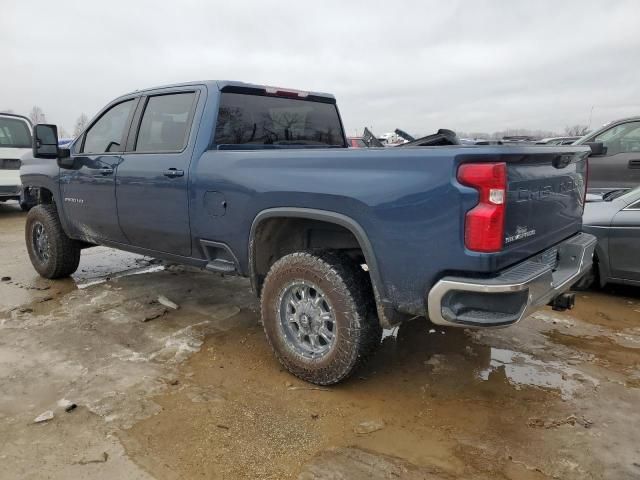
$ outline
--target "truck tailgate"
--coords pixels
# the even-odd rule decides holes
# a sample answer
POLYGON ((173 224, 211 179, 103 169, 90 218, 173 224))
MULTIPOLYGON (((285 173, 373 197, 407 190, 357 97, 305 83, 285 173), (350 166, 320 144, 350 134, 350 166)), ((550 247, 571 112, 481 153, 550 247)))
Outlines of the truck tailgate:
MULTIPOLYGON (((579 232, 582 226, 582 217, 587 177, 587 156, 591 150, 581 147, 504 147, 491 151, 459 156, 459 162, 476 164, 481 163, 504 164, 506 168, 503 228, 501 245, 494 250, 487 248, 482 270, 498 271, 548 249, 565 239, 579 232)), ((481 198, 477 195, 473 204, 465 203, 465 225, 469 227, 468 214, 481 198)), ((465 230, 465 241, 467 253, 484 251, 475 248, 476 244, 467 243, 466 236, 469 232, 465 230)), ((457 179, 465 185, 469 185, 461 177, 460 166, 457 179)), ((478 239, 478 232, 474 231, 474 239, 478 239)), ((492 240, 499 241, 499 235, 492 240)))
POLYGON ((506 215, 504 229, 504 253, 512 262, 541 251, 580 231, 581 227, 587 176, 587 151, 559 153, 554 148, 555 153, 529 154, 507 160, 507 192, 506 215))

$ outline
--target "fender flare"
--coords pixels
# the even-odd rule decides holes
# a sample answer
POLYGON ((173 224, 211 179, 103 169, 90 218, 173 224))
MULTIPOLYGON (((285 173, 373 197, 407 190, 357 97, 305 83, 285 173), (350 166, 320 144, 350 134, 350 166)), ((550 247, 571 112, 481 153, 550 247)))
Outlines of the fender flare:
POLYGON ((263 221, 272 218, 299 218, 322 221, 335 224, 345 228, 353 234, 362 249, 372 282, 377 304, 384 303, 385 294, 384 285, 381 278, 376 257, 367 234, 360 224, 352 218, 342 214, 330 211, 297 207, 279 207, 262 210, 256 215, 251 226, 248 246, 249 272, 252 287, 257 294, 258 291, 254 242, 255 234, 258 227, 263 221))
POLYGON ((65 217, 59 185, 53 180, 49 178, 36 175, 31 175, 23 179, 21 178, 23 185, 23 189, 43 189, 49 191, 51 194, 54 205, 56 208, 57 214, 64 232, 71 238, 69 225, 66 216, 65 217))

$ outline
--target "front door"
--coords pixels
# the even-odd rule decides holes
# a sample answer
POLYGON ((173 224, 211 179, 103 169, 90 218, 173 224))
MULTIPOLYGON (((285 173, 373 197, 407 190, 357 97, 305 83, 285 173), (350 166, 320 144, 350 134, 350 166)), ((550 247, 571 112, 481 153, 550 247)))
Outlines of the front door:
POLYGON ((634 188, 640 184, 640 122, 634 121, 617 125, 603 132, 591 141, 596 142, 602 142, 606 149, 605 155, 589 157, 589 188, 634 188))
POLYGON ((123 160, 122 156, 129 127, 138 99, 134 98, 117 103, 106 110, 73 145, 71 154, 75 165, 70 169, 60 169, 60 184, 63 208, 68 224, 74 235, 89 241, 99 241, 104 240, 127 243, 119 226, 115 198, 115 181, 117 168, 123 160))
POLYGON ((196 91, 176 91, 144 97, 134 120, 127 150, 118 168, 116 180, 116 194, 120 227, 131 244, 142 248, 184 256, 191 255, 191 239, 188 202, 188 190, 189 168, 192 149, 188 147, 192 121, 198 95, 196 91))

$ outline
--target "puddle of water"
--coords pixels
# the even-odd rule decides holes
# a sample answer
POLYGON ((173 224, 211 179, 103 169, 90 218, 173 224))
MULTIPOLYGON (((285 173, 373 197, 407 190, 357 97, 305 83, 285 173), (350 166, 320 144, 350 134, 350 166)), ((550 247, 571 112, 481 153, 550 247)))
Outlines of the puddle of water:
POLYGON ((105 247, 97 246, 83 251, 79 267, 76 273, 72 274, 72 279, 77 287, 82 289, 94 285, 106 282, 107 280, 124 276, 146 273, 161 270, 165 268, 148 257, 128 252, 120 251, 105 247))
POLYGON ((109 280, 129 276, 161 271, 165 269, 165 265, 152 265, 150 266, 136 268, 119 272, 106 276, 99 277, 76 282, 77 288, 82 289, 99 284, 104 283, 109 280))
POLYGON ((600 382, 578 370, 556 361, 543 361, 525 353, 510 350, 491 347, 490 351, 491 359, 488 367, 478 372, 478 377, 483 380, 488 380, 491 373, 503 367, 506 376, 510 383, 516 387, 529 386, 553 389, 559 391, 563 399, 572 398, 581 387, 584 381, 591 383, 595 388, 600 382))
MULTIPOLYGON (((384 340, 388 338, 396 339, 398 338, 398 334, 400 330, 400 326, 397 326, 389 329, 383 329, 381 340, 385 341, 384 340)), ((425 330, 420 332, 421 335, 430 335, 434 334, 445 335, 446 331, 444 329, 428 328, 425 330)))

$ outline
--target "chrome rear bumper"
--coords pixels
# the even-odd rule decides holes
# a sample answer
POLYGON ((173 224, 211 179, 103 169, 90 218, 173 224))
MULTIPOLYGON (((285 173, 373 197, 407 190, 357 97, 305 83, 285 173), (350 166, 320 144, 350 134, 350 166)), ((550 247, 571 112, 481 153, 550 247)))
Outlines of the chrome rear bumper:
POLYGON ((593 254, 597 241, 593 235, 580 233, 535 256, 507 269, 495 277, 482 279, 459 277, 445 277, 437 282, 429 292, 427 300, 429 318, 435 324, 460 327, 502 327, 511 325, 516 323, 567 290, 583 275, 591 268, 593 254))

